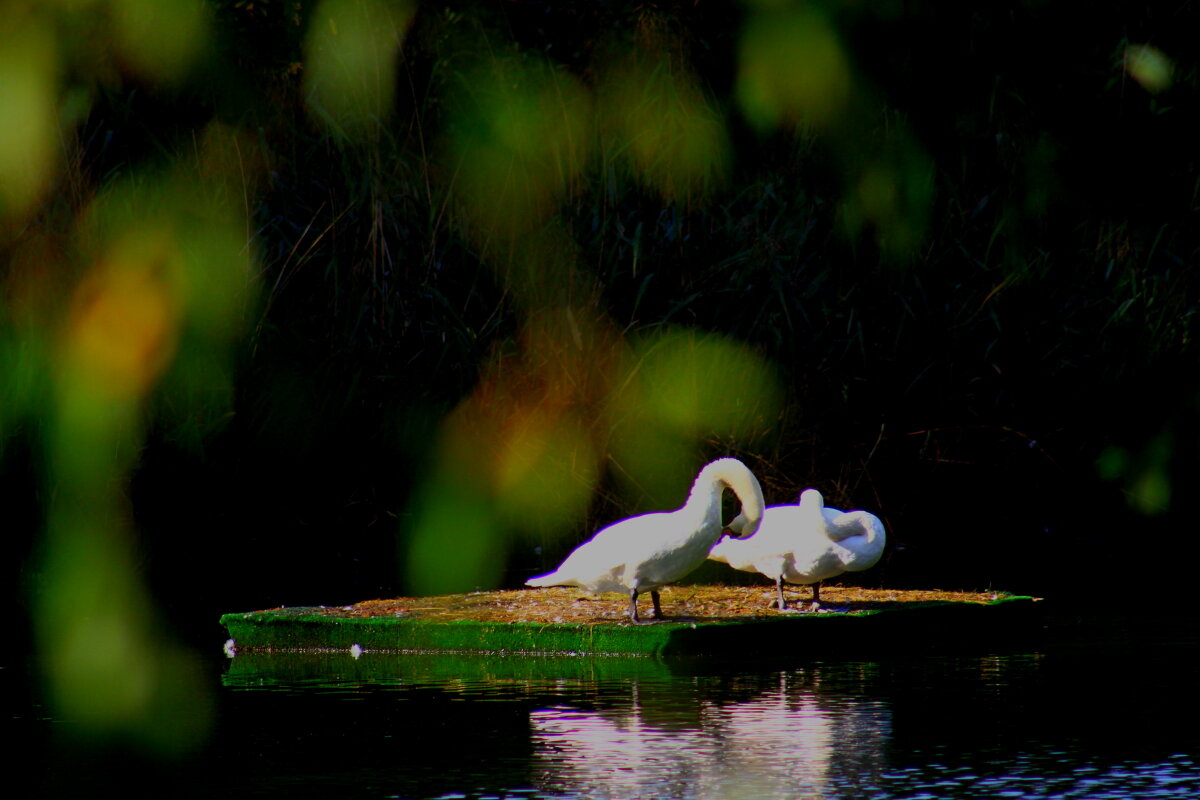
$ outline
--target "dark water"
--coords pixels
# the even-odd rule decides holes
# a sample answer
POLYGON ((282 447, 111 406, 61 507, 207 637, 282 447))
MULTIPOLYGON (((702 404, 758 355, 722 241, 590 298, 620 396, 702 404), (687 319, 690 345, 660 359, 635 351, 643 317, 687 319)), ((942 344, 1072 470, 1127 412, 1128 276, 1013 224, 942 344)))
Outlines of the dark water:
POLYGON ((1195 645, 1143 644, 1080 645, 1001 655, 906 655, 873 660, 823 661, 763 666, 617 659, 414 656, 336 653, 319 656, 240 657, 212 664, 217 700, 217 727, 203 752, 176 765, 132 764, 105 752, 82 753, 55 742, 53 719, 36 715, 12 723, 40 752, 31 756, 37 788, 31 796, 84 796, 111 789, 128 796, 254 798, 990 798, 1200 798, 1200 694, 1195 645))

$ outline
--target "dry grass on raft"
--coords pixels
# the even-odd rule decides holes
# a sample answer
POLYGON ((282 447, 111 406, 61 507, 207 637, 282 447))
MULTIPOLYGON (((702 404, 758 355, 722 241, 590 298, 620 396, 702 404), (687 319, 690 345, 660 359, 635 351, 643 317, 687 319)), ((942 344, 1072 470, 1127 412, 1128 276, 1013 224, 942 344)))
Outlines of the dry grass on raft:
MULTIPOLYGON (((411 617, 436 621, 472 620, 482 622, 609 623, 627 619, 628 599, 617 593, 593 597, 578 589, 567 587, 552 587, 429 597, 368 600, 351 606, 323 609, 324 614, 339 617, 411 617)), ((671 586, 660 589, 664 614, 671 618, 684 618, 698 621, 778 617, 778 612, 767 606, 775 597, 774 587, 720 586, 671 586)), ((943 601, 986 603, 1005 597, 1004 593, 873 589, 825 585, 821 587, 822 613, 893 609, 916 603, 943 601)), ((785 593, 790 604, 795 603, 807 611, 811 594, 810 587, 793 587, 785 593)), ((648 619, 652 611, 648 593, 639 599, 640 610, 648 619)))

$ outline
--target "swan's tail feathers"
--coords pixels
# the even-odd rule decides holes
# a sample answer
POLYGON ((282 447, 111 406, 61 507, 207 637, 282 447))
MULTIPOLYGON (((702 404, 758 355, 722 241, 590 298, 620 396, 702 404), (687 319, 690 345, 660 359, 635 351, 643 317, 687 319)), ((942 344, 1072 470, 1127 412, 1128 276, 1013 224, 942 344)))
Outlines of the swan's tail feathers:
POLYGON ((527 580, 525 585, 533 587, 546 587, 563 585, 564 581, 556 569, 556 571, 543 575, 533 577, 527 580))

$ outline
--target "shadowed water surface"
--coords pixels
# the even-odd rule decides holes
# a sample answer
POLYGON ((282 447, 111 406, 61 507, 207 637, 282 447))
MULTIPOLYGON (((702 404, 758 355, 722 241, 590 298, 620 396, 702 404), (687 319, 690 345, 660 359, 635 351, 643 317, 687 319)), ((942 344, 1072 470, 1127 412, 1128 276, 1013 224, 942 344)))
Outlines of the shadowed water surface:
POLYGON ((609 798, 1189 798, 1200 796, 1200 738, 1193 724, 1197 703, 1194 645, 1068 646, 1041 652, 980 656, 922 655, 764 666, 615 659, 420 656, 373 653, 308 656, 239 656, 213 666, 218 690, 218 725, 206 749, 187 763, 113 775, 119 764, 54 743, 52 719, 24 721, 52 752, 38 763, 45 794, 66 794, 107 785, 158 797, 609 798))

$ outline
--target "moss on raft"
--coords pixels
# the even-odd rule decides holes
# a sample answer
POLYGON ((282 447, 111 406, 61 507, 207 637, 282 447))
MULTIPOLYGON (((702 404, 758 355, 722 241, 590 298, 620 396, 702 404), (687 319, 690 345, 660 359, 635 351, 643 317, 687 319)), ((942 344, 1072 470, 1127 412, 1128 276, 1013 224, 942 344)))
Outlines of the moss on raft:
POLYGON ((586 599, 578 590, 559 588, 367 601, 350 606, 284 608, 222 616, 221 620, 239 650, 270 649, 346 649, 355 645, 368 650, 619 654, 652 656, 751 653, 783 655, 819 647, 944 645, 975 641, 993 641, 1034 631, 1035 600, 992 593, 875 590, 835 587, 822 589, 823 610, 784 615, 766 608, 760 591, 743 587, 690 587, 664 590, 663 611, 677 617, 642 625, 631 625, 623 613, 626 606, 618 594, 586 599))

